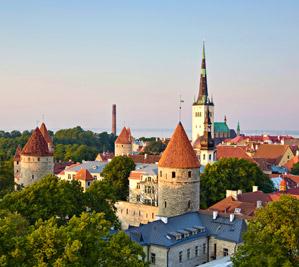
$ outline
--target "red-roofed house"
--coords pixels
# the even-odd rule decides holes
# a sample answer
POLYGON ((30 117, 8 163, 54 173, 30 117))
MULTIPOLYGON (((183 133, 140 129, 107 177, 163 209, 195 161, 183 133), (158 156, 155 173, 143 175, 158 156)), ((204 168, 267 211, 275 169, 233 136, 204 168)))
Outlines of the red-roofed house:
POLYGON ((223 158, 233 158, 244 159, 249 161, 253 163, 256 163, 250 156, 246 151, 246 147, 244 146, 234 146, 222 145, 218 145, 217 148, 217 160, 219 160, 223 158))
POLYGON ((95 179, 90 173, 87 169, 80 169, 76 174, 74 178, 80 182, 84 192, 86 189, 90 187, 91 184, 95 179))

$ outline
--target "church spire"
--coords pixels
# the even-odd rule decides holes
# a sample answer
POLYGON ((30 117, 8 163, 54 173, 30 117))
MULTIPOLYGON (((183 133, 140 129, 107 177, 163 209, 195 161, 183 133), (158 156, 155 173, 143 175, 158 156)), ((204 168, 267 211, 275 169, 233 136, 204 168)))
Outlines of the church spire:
POLYGON ((199 88, 199 93, 198 97, 197 102, 198 103, 206 104, 208 101, 208 93, 207 80, 206 67, 205 50, 205 43, 203 42, 202 58, 201 69, 200 81, 199 88))
POLYGON ((240 136, 240 124, 238 120, 237 129, 237 136, 240 136))

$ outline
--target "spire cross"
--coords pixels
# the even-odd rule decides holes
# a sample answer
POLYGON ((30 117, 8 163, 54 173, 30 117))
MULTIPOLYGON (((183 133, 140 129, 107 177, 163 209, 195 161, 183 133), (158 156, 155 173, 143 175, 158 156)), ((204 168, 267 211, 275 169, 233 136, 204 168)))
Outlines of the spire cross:
POLYGON ((182 103, 184 103, 184 99, 183 101, 180 94, 179 99, 179 123, 181 121, 181 117, 182 103))

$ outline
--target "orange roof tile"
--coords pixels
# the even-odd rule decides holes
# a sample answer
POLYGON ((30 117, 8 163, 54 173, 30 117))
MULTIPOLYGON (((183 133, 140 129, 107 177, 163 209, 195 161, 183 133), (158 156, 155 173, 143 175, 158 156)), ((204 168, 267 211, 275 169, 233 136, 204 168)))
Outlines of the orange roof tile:
POLYGON ((141 172, 135 171, 131 171, 130 175, 128 179, 137 180, 141 180, 143 173, 141 172))
POLYGON ((159 167, 176 168, 198 168, 200 165, 191 144, 183 127, 180 121, 171 138, 171 139, 162 155, 162 156, 158 164, 159 167))
POLYGON ((85 169, 82 169, 76 173, 75 178, 76 180, 80 180, 89 181, 94 180, 94 178, 90 173, 89 171, 85 169))
POLYGON ((53 144, 52 139, 49 134, 46 126, 45 123, 42 123, 40 127, 40 130, 43 136, 47 143, 50 143, 51 145, 53 144))
POLYGON ((43 136, 39 128, 37 127, 33 132, 31 136, 26 144, 23 149, 21 153, 21 155, 36 156, 49 156, 53 154, 48 151, 48 145, 43 136))
POLYGON ((293 165, 299 162, 299 156, 295 156, 295 157, 289 160, 284 166, 285 167, 289 170, 291 170, 293 167, 293 165))
POLYGON ((132 142, 131 132, 129 128, 124 127, 121 132, 117 139, 116 138, 115 144, 131 144, 132 142))
POLYGON ((216 157, 217 155, 217 160, 224 158, 232 158, 245 159, 251 162, 256 163, 246 152, 246 147, 235 146, 219 145, 217 146, 217 150, 216 157))
POLYGON ((280 159, 284 154, 289 147, 289 145, 275 144, 261 144, 256 152, 254 156, 254 158, 258 158, 275 159, 280 159))

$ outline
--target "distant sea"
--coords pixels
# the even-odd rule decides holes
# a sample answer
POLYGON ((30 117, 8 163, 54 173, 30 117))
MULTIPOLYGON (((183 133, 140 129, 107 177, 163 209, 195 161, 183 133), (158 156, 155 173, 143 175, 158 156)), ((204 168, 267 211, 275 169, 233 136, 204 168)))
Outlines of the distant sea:
MULTIPOLYGON (((174 129, 148 129, 144 128, 144 129, 131 128, 132 134, 135 138, 144 137, 163 137, 168 138, 166 137, 171 137, 172 134, 174 129)), ((299 130, 245 130, 240 132, 243 134, 248 135, 260 135, 264 134, 273 135, 287 135, 299 138, 299 130)), ((92 129, 88 129, 96 132, 100 132, 107 131, 107 129, 94 128, 92 129)), ((191 129, 186 129, 187 133, 190 138, 191 136, 191 129)), ((122 130, 121 129, 117 129, 117 133, 118 133, 122 130)))

